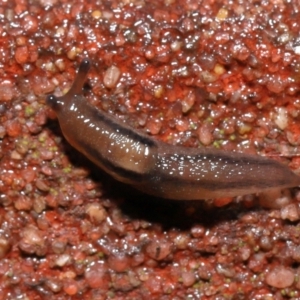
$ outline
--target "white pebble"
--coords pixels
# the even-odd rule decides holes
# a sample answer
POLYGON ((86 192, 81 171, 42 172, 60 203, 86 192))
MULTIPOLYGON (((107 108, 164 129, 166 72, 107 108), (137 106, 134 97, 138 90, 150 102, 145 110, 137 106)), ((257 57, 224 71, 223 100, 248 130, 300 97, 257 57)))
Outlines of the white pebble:
POLYGON ((291 270, 287 268, 282 266, 277 266, 279 267, 276 267, 272 270, 266 275, 266 283, 271 286, 277 288, 286 288, 292 285, 293 284, 295 275, 294 274, 291 270))
POLYGON ((114 88, 116 85, 120 77, 121 73, 118 67, 115 66, 111 66, 111 67, 107 69, 104 75, 104 80, 103 78, 104 85, 108 88, 114 88))
POLYGON ((282 107, 281 107, 277 109, 275 114, 274 117, 274 121, 277 126, 282 130, 284 130, 288 125, 288 116, 286 108, 282 107))

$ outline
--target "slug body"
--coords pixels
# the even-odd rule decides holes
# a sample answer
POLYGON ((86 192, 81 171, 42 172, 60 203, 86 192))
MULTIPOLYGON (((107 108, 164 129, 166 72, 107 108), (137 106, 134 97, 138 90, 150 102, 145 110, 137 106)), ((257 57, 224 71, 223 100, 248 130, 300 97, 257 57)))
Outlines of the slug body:
POLYGON ((199 149, 170 145, 156 140, 145 134, 131 128, 125 124, 89 104, 82 94, 82 90, 87 73, 90 67, 90 60, 86 59, 81 62, 78 74, 72 87, 68 93, 62 97, 48 96, 47 103, 56 113, 63 133, 68 142, 97 165, 119 181, 129 184, 142 191, 155 196, 172 199, 185 200, 207 199, 221 197, 235 196, 261 192, 266 190, 289 187, 300 185, 300 178, 287 167, 280 163, 270 159, 258 156, 239 153, 230 153, 223 151, 203 148, 199 149))

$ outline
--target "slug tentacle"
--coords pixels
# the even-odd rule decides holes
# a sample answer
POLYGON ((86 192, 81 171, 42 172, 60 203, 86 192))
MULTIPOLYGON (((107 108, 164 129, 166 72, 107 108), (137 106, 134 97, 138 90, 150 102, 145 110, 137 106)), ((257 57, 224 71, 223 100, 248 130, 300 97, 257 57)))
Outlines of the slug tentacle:
POLYGON ((84 58, 86 59, 83 59, 79 67, 79 69, 76 77, 74 83, 73 83, 71 88, 68 93, 69 94, 74 95, 81 94, 89 69, 90 71, 91 64, 89 59, 88 58, 84 58))
POLYGON ((82 97, 82 92, 83 88, 88 72, 90 68, 90 60, 86 57, 81 63, 78 72, 72 85, 70 89, 65 95, 61 97, 57 97, 53 95, 51 95, 47 96, 46 100, 46 104, 50 107, 58 114, 63 110, 63 113, 66 109, 70 109, 70 107, 77 97, 82 97), (62 108, 65 107, 64 109, 62 108))
POLYGON ((300 178, 291 171, 287 166, 268 158, 240 153, 230 153, 223 151, 203 148, 197 149, 170 145, 156 140, 145 134, 131 128, 112 116, 97 109, 88 103, 82 94, 83 87, 87 73, 90 67, 90 59, 84 59, 80 65, 78 73, 69 92, 62 97, 48 96, 46 102, 56 113, 63 133, 68 142, 97 165, 118 180, 127 183, 144 192, 157 196, 165 198, 186 200, 205 199, 220 197, 235 196, 300 185, 300 178))

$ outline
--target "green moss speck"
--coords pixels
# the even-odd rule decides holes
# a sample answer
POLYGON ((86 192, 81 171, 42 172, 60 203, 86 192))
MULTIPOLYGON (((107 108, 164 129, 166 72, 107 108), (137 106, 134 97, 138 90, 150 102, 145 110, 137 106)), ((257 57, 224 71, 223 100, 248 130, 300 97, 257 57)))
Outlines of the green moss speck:
POLYGON ((63 167, 63 172, 66 173, 70 173, 72 169, 72 166, 70 165, 68 166, 64 168, 63 167))
POLYGON ((255 251, 253 252, 258 252, 260 249, 261 248, 257 245, 258 246, 255 246, 253 250, 255 251))
POLYGON ((293 290, 289 292, 289 296, 290 298, 297 297, 298 296, 298 292, 294 290, 293 290))
POLYGON ((35 112, 35 110, 29 105, 27 105, 25 109, 25 116, 28 117, 32 116, 35 112))
POLYGON ((209 123, 213 123, 213 118, 212 117, 208 117, 205 121, 205 122, 211 124, 209 123))
POLYGON ((189 125, 189 126, 191 130, 196 130, 197 129, 197 125, 195 123, 191 122, 189 125))
POLYGON ((107 294, 107 298, 115 298, 115 293, 112 291, 108 291, 107 294))
POLYGON ((215 141, 214 140, 213 145, 215 148, 219 149, 222 143, 222 141, 215 141))
POLYGON ((38 139, 40 143, 44 143, 46 141, 47 137, 44 135, 40 135, 38 139))
POLYGON ((285 289, 282 289, 281 291, 281 295, 284 296, 288 295, 287 294, 285 289))
POLYGON ((37 159, 40 157, 40 153, 38 151, 34 151, 32 154, 32 158, 37 159))
POLYGON ((8 271, 4 274, 8 277, 13 277, 14 275, 13 270, 10 270, 8 271))
POLYGON ((58 195, 58 191, 56 189, 52 188, 51 187, 49 191, 51 195, 56 196, 58 195))

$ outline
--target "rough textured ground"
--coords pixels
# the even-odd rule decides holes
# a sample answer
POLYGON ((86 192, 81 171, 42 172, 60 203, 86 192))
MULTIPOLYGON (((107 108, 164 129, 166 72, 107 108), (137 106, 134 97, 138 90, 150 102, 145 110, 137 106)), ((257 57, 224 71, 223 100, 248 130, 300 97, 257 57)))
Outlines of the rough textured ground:
POLYGON ((25 0, 21 1, 1 1, 0 6, 0 287, 0 299, 284 299, 299 299, 300 295, 300 206, 300 194, 297 188, 273 194, 186 202, 157 199, 143 194, 115 181, 99 170, 66 142, 60 130, 54 112, 45 106, 45 94, 62 95, 70 88, 80 61, 86 56, 93 60, 93 67, 88 76, 86 94, 88 100, 94 105, 165 142, 193 147, 210 147, 269 156, 286 164, 295 171, 299 171, 300 134, 300 7, 297 1, 195 1, 128 1, 112 1, 25 0))

